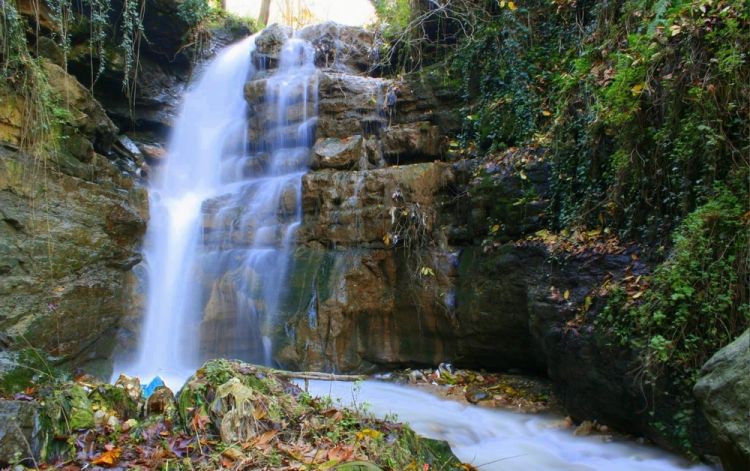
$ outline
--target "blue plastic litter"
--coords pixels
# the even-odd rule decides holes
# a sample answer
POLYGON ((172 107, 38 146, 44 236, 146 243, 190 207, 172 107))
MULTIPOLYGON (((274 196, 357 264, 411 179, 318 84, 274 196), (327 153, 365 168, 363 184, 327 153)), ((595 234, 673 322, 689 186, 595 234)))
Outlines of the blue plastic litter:
POLYGON ((142 395, 144 399, 148 399, 152 395, 156 388, 160 387, 165 385, 164 381, 158 376, 154 377, 150 383, 142 389, 142 395))

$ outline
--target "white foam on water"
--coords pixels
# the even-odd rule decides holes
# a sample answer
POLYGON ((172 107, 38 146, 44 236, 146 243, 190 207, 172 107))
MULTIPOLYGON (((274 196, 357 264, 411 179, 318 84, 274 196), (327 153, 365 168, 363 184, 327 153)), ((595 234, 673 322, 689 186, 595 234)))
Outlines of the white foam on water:
POLYGON ((308 387, 310 393, 317 396, 329 396, 347 405, 361 405, 380 418, 395 414, 398 421, 406 422, 420 435, 448 442, 454 453, 462 462, 469 463, 484 471, 671 471, 677 470, 707 471, 713 468, 701 465, 691 465, 680 458, 654 447, 623 440, 605 442, 601 436, 574 436, 571 430, 559 428, 560 419, 542 415, 522 414, 480 407, 443 399, 416 388, 378 381, 368 380, 360 383, 319 381, 310 381, 308 387))

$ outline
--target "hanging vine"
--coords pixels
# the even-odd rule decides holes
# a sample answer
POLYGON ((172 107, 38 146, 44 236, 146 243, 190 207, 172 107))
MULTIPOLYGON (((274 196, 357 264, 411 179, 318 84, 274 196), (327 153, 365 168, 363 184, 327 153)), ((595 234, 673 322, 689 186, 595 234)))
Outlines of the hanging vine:
POLYGON ((110 0, 88 0, 89 8, 89 42, 90 71, 91 75, 90 84, 92 90, 96 82, 106 69, 107 61, 105 45, 109 30, 109 13, 111 9, 110 0), (96 73, 94 73, 94 58, 95 54, 98 61, 96 69, 96 73))
POLYGON ((141 40, 145 37, 143 24, 143 18, 145 14, 145 0, 125 0, 123 8, 122 23, 122 40, 119 47, 124 55, 123 89, 128 99, 131 115, 133 111, 136 90, 141 40))
POLYGON ((12 87, 21 99, 22 130, 18 145, 34 155, 47 155, 47 146, 53 142, 53 124, 50 109, 50 87, 39 60, 34 58, 28 50, 22 18, 18 11, 14 0, 0 2, 0 79, 0 87, 12 87))
POLYGON ((63 63, 67 71, 66 65, 68 61, 68 57, 71 47, 70 28, 70 21, 73 16, 72 4, 72 0, 46 0, 50 10, 52 19, 56 22, 57 30, 53 32, 53 37, 57 42, 63 53, 63 63))

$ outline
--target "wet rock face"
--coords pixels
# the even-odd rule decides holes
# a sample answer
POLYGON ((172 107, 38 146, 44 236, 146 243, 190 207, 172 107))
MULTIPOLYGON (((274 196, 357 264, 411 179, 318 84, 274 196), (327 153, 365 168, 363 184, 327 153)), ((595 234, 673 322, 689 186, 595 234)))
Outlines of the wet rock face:
MULTIPOLYGON (((103 107, 96 101, 91 93, 71 75, 67 74, 60 66, 45 60, 42 64, 49 84, 51 105, 65 110, 61 117, 57 117, 55 123, 65 138, 58 143, 58 148, 64 156, 55 163, 74 173, 82 168, 81 164, 91 164, 95 152, 108 154, 117 137, 118 129, 107 115, 103 107)), ((23 96, 15 94, 12 90, 0 92, 1 101, 0 108, 0 141, 15 147, 21 146, 27 128, 24 111, 28 106, 23 96)))
POLYGON ((281 334, 292 340, 275 357, 285 367, 319 369, 327 371, 366 371, 377 368, 419 364, 432 364, 456 352, 455 341, 451 333, 454 326, 449 311, 443 306, 437 283, 423 287, 414 287, 402 254, 389 250, 365 250, 331 251, 308 249, 296 252, 295 268, 292 278, 292 289, 283 309, 288 309, 289 318, 281 334), (413 305, 416 298, 421 302, 417 308, 413 305))
POLYGON ((328 138, 321 138, 314 144, 311 166, 314 170, 327 168, 332 169, 351 169, 355 167, 363 157, 367 160, 367 150, 361 135, 356 135, 346 139, 328 138))
POLYGON ((273 24, 262 31, 255 40, 256 48, 253 54, 253 62, 256 68, 263 70, 277 68, 280 57, 280 53, 284 43, 288 38, 292 36, 292 28, 276 24, 273 24))
MULTIPOLYGON (((32 156, 16 149, 19 142, 12 133, 0 135, 5 146, 0 147, 0 329, 8 335, 10 347, 36 346, 78 364, 105 360, 110 356, 115 329, 128 304, 124 291, 124 282, 128 272, 140 259, 136 247, 145 229, 143 195, 134 185, 131 177, 115 165, 115 154, 107 155, 116 139, 117 129, 90 92, 58 66, 45 61, 44 66, 52 91, 51 100, 66 104, 67 112, 59 127, 65 138, 61 139, 54 159, 39 155, 32 156)), ((20 129, 20 122, 13 123, 17 115, 0 111, 0 120, 20 129)), ((6 103, 19 103, 20 97, 5 93, 0 100, 6 103)))
POLYGON ((408 222, 400 219, 411 215, 403 215, 403 211, 421 208, 413 221, 414 226, 418 225, 427 237, 431 237, 435 229, 434 211, 442 192, 453 182, 452 166, 442 163, 426 163, 400 167, 391 167, 366 171, 322 171, 309 173, 303 177, 302 190, 303 223, 298 235, 298 244, 320 247, 341 248, 369 247, 385 249, 392 248, 393 242, 386 241, 386 235, 391 233, 393 239, 403 228, 406 232, 408 222))
POLYGON ((710 425, 712 433, 717 442, 722 465, 726 471, 737 471, 750 469, 750 330, 747 330, 733 342, 719 351, 703 366, 700 377, 694 388, 694 393, 700 402, 702 410, 710 425))
POLYGON ((547 281, 536 274, 543 271, 547 255, 543 248, 518 248, 510 246, 501 254, 485 255, 479 247, 447 245, 444 211, 456 210, 452 205, 457 182, 456 167, 445 163, 426 163, 363 171, 313 171, 303 178, 303 223, 298 233, 299 248, 293 261, 289 293, 280 315, 286 320, 277 333, 280 347, 276 358, 282 365, 293 368, 353 371, 418 364, 435 364, 448 360, 463 365, 496 369, 513 368, 542 372, 545 360, 531 327, 536 312, 533 308, 535 298, 544 301, 549 295, 547 281), (408 224, 418 224, 424 240, 403 240, 417 233, 408 230, 408 224))
POLYGON ((67 74, 60 66, 50 63, 45 63, 44 67, 49 82, 58 96, 64 97, 66 104, 74 110, 72 119, 70 124, 75 127, 76 131, 90 139, 94 149, 101 153, 108 153, 116 137, 117 129, 107 115, 104 109, 93 97, 89 91, 72 76, 67 74))
POLYGON ((128 272, 140 259, 136 247, 145 228, 142 202, 144 197, 121 167, 134 164, 111 152, 117 137, 117 129, 88 89, 57 65, 45 61, 43 65, 51 88, 50 99, 56 106, 65 107, 66 113, 56 121, 56 131, 64 137, 58 141, 54 158, 41 155, 29 155, 18 149, 21 143, 23 98, 8 90, 0 94, 0 102, 9 106, 0 107, 0 122, 5 124, 0 131, 0 297, 0 329, 6 334, 3 348, 39 347, 77 365, 105 364, 112 351, 114 334, 120 318, 129 307, 123 285, 128 272))
MULTIPOLYGON (((303 115, 314 116, 316 142, 309 157, 311 171, 302 178, 302 223, 296 234, 298 249, 290 266, 290 285, 277 318, 273 341, 275 360, 290 368, 352 371, 412 364, 436 364, 447 360, 478 367, 542 369, 542 363, 529 330, 528 277, 510 280, 504 271, 540 265, 543 255, 517 254, 499 270, 481 268, 482 253, 471 246, 486 229, 486 215, 467 216, 456 195, 466 193, 472 170, 446 163, 447 133, 456 131, 456 98, 433 73, 425 72, 399 82, 367 75, 373 55, 373 35, 361 29, 327 23, 303 29, 296 35, 313 43, 318 68, 317 109, 311 107, 312 89, 301 89, 289 99, 300 104, 290 107, 283 119, 293 122, 303 115)), ((266 130, 277 124, 278 112, 265 102, 268 72, 261 71, 246 84, 245 93, 250 109, 250 140, 274 139, 266 130)), ((290 33, 273 25, 256 38, 255 64, 275 68, 281 46, 290 33)), ((210 286, 208 327, 220 325, 236 301, 228 297, 224 279, 210 286)), ((243 244, 231 237, 231 226, 219 222, 208 205, 205 236, 216 243, 243 244)), ((502 181, 514 203, 526 189, 502 181)), ((519 228, 519 235, 538 226, 533 224, 519 228)), ((283 126, 274 131, 282 138, 288 130, 283 126)), ((265 165, 260 157, 255 165, 265 165)))
POLYGON ((321 75, 319 85, 319 116, 317 124, 317 137, 322 138, 345 138, 355 135, 375 138, 380 151, 390 162, 401 164, 441 159, 445 151, 444 131, 431 119, 430 113, 415 105, 416 98, 409 84, 397 84, 393 81, 325 70, 321 75), (392 88, 399 86, 395 105, 391 108, 387 105, 387 95, 392 88))
MULTIPOLYGON (((317 140, 336 139, 349 141, 360 136, 367 142, 369 168, 382 166, 385 162, 404 164, 442 159, 446 151, 445 133, 458 130, 456 120, 446 119, 445 113, 451 113, 440 105, 450 101, 453 106, 456 99, 452 93, 445 93, 443 84, 428 75, 411 77, 402 82, 367 75, 373 60, 373 34, 361 28, 326 23, 301 29, 295 36, 312 42, 319 71, 317 83, 318 102, 315 126, 317 140), (393 93, 392 104, 388 99, 389 93, 393 93)), ((252 116, 250 134, 251 138, 260 138, 272 123, 254 118, 258 116, 278 116, 275 110, 269 109, 264 102, 267 74, 266 70, 276 68, 281 45, 292 33, 286 28, 274 24, 257 36, 253 62, 262 71, 246 84, 245 92, 252 116)), ((303 111, 312 117, 315 110, 290 107, 288 112, 299 115, 303 111)), ((348 162, 335 164, 333 168, 352 169, 348 162)), ((305 94, 310 97, 315 90, 300 90, 298 100, 305 94)), ((314 168, 327 168, 326 164, 316 167, 317 160, 313 159, 314 168)), ((296 116, 286 116, 292 122, 296 116)))
POLYGON ((136 194, 121 189, 123 181, 112 168, 108 179, 103 172, 110 164, 97 155, 99 169, 93 163, 90 171, 99 173, 101 181, 89 182, 55 171, 34 175, 35 159, 20 153, 0 149, 0 303, 0 328, 10 336, 14 344, 25 346, 26 342, 78 363, 107 359, 111 353, 113 336, 119 320, 129 305, 123 289, 125 274, 141 259, 135 248, 145 227, 143 216, 135 210, 136 194))

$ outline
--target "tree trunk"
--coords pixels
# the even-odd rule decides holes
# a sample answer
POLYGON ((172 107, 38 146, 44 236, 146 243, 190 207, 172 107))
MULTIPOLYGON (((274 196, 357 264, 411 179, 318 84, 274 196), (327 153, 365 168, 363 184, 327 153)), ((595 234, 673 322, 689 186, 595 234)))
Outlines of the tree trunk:
POLYGON ((271 0, 263 0, 261 4, 260 13, 258 19, 258 23, 263 26, 267 26, 269 20, 270 12, 270 6, 271 0))

